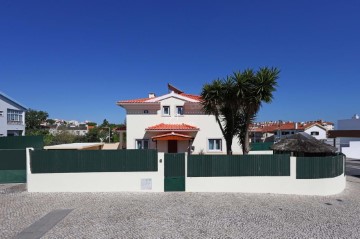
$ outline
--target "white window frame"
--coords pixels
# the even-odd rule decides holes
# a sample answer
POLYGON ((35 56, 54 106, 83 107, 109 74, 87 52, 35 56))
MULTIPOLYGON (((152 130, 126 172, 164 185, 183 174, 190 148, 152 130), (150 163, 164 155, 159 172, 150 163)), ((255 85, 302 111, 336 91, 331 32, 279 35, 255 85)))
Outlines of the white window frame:
POLYGON ((162 106, 162 115, 165 116, 170 116, 171 108, 169 105, 164 105, 166 106, 162 106), (166 115, 165 112, 165 108, 168 108, 168 112, 166 115))
POLYGON ((11 109, 7 109, 7 122, 12 122, 23 123, 23 111, 11 109))
POLYGON ((149 139, 136 139, 135 142, 135 148, 138 149, 149 149, 149 139), (141 141, 141 148, 138 147, 138 141, 141 141), (147 148, 144 148, 144 142, 147 142, 147 148))
POLYGON ((178 116, 183 116, 184 114, 184 107, 182 106, 176 106, 175 109, 175 115, 178 116), (178 113, 178 109, 181 108, 181 114, 178 113))
POLYGON ((208 138, 207 141, 207 148, 209 152, 222 152, 222 138, 208 138), (210 149, 210 141, 214 141, 213 146, 214 144, 214 149, 210 149), (216 144, 217 140, 220 143, 216 144), (218 146, 219 146, 219 148, 215 147, 218 146))

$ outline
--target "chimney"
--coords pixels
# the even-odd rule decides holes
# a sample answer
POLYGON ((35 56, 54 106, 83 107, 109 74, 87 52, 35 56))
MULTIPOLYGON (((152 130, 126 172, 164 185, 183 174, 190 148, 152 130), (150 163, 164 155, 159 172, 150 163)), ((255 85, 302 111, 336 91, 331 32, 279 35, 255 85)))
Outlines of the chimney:
POLYGON ((156 97, 155 93, 149 93, 148 99, 149 98, 155 98, 156 97))
POLYGON ((296 121, 295 125, 295 129, 298 129, 298 123, 296 121))

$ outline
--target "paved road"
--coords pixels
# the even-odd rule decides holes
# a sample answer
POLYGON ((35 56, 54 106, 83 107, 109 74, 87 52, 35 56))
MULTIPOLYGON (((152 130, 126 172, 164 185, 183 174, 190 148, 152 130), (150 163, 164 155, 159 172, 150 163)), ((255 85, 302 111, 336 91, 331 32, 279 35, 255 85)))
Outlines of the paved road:
POLYGON ((347 158, 346 163, 346 174, 349 175, 360 177, 360 159, 355 159, 347 158))
POLYGON ((261 194, 227 193, 29 193, 25 191, 24 185, 0 185, 0 238, 30 238, 22 236, 37 232, 43 239, 58 238, 190 238, 360 238, 360 178, 347 176, 347 187, 343 193, 332 196, 308 196, 261 194))

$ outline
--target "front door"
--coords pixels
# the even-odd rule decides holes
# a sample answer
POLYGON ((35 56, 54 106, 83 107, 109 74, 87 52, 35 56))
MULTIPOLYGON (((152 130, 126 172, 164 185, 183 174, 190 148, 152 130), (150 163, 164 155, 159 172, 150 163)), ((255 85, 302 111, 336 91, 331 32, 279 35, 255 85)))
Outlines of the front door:
POLYGON ((168 140, 168 153, 177 153, 178 151, 177 144, 177 140, 168 140))
POLYGON ((164 191, 185 191, 185 153, 166 153, 164 159, 164 191))

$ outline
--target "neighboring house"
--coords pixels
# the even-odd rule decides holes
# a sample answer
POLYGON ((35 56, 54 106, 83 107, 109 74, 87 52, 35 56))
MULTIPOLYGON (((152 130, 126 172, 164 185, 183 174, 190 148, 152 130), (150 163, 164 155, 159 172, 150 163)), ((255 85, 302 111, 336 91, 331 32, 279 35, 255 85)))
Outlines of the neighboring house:
MULTIPOLYGON (((202 106, 200 102, 201 98, 197 95, 187 94, 169 84, 168 86, 170 93, 158 97, 151 92, 147 98, 117 101, 117 104, 126 110, 126 149, 157 149, 161 152, 171 153, 188 152, 197 154, 202 153, 212 153, 226 154, 226 144, 220 129, 216 121, 214 116, 205 114, 202 109, 202 106)), ((240 154, 241 150, 237 139, 234 137, 232 148, 234 154, 240 154)))
POLYGON ((72 126, 58 125, 60 126, 55 125, 49 126, 49 133, 53 135, 55 135, 62 132, 67 132, 73 135, 81 136, 85 136, 88 132, 88 128, 86 125, 80 124, 77 126, 72 126))
MULTIPOLYGON (((360 130, 360 118, 358 114, 356 114, 350 119, 348 119, 338 120, 337 129, 340 130, 360 130)), ((360 141, 360 138, 350 138, 342 137, 344 138, 340 138, 340 146, 343 147, 347 147, 350 145, 350 141, 360 141)))
POLYGON ((27 107, 19 103, 5 94, 0 91, 0 137, 5 136, 21 136, 25 135, 25 112, 27 111, 27 107))
POLYGON ((284 136, 298 133, 299 132, 304 132, 316 138, 316 139, 325 141, 327 138, 327 132, 329 129, 333 129, 333 123, 329 122, 325 122, 320 120, 319 121, 299 122, 268 122, 256 123, 250 126, 250 140, 253 142, 266 142, 277 141, 284 136))

